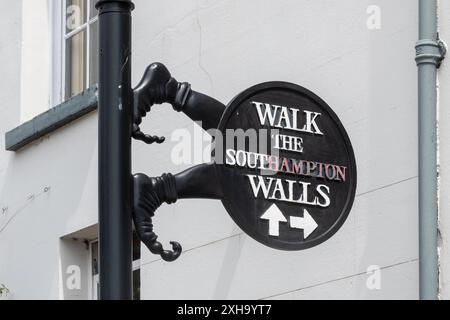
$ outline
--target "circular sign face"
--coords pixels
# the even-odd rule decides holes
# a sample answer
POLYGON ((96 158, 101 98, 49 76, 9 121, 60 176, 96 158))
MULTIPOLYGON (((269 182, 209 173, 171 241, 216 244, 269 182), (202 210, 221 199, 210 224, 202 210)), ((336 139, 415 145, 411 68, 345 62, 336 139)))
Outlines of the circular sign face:
POLYGON ((357 179, 354 153, 346 131, 337 116, 325 102, 309 90, 294 84, 279 82, 269 82, 252 87, 235 98, 228 106, 220 122, 219 129, 223 137, 223 151, 219 154, 216 140, 215 161, 224 195, 222 202, 232 218, 244 232, 264 245, 281 250, 303 250, 320 244, 335 234, 345 221, 351 209, 355 195, 357 179))

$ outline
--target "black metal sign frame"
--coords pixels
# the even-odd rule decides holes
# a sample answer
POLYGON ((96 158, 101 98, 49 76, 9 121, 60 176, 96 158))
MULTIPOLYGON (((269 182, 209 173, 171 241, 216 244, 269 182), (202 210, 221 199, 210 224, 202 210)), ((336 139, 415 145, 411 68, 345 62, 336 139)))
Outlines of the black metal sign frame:
MULTIPOLYGON (((342 139, 345 150, 341 150, 342 154, 348 155, 347 173, 348 179, 348 189, 346 198, 344 204, 337 214, 338 218, 333 222, 331 227, 318 237, 311 241, 301 241, 297 242, 281 241, 273 237, 265 237, 256 229, 248 225, 241 217, 248 214, 248 207, 245 207, 240 210, 235 208, 245 206, 244 202, 238 204, 233 206, 232 202, 226 194, 226 189, 238 188, 239 192, 243 191, 237 186, 235 177, 232 178, 228 186, 224 187, 224 198, 222 202, 232 218, 248 235, 259 242, 276 249, 292 251, 311 248, 324 242, 330 238, 339 230, 346 220, 352 207, 356 192, 357 180, 357 176, 356 163, 353 149, 350 140, 346 131, 338 117, 325 101, 309 90, 305 88, 295 84, 284 82, 266 82, 252 87, 246 90, 233 99, 228 106, 219 124, 219 131, 223 133, 227 129, 226 125, 232 115, 236 113, 242 105, 252 97, 266 91, 284 91, 305 96, 313 101, 316 105, 320 107, 325 116, 329 117, 332 121, 340 135, 339 139, 342 139)), ((225 180, 222 176, 219 180, 225 180)), ((255 226, 255 220, 251 223, 255 226)), ((319 149, 319 146, 314 147, 319 149)))

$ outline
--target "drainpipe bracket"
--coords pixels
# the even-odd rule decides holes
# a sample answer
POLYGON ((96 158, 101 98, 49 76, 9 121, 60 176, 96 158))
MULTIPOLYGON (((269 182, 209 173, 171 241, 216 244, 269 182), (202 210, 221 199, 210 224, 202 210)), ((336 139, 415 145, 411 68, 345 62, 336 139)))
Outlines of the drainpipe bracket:
POLYGON ((442 62, 445 58, 448 50, 445 42, 439 39, 438 41, 438 45, 441 53, 441 58, 439 62, 437 67, 439 68, 440 67, 442 62))
POLYGON ((432 64, 439 68, 446 55, 447 51, 447 46, 443 41, 438 38, 437 40, 429 39, 423 39, 418 41, 415 46, 416 50, 416 61, 418 66, 425 64, 432 64))

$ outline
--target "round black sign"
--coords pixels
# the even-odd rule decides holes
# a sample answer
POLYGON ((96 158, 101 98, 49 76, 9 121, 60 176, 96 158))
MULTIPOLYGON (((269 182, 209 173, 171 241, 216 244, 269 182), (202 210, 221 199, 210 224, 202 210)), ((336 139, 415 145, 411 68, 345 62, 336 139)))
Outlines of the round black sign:
POLYGON ((284 250, 301 250, 315 246, 329 239, 344 223, 351 209, 354 200, 357 182, 355 157, 349 138, 339 119, 329 106, 315 94, 304 88, 294 84, 281 82, 269 82, 252 87, 239 95, 229 105, 220 122, 219 129, 223 137, 223 152, 219 153, 216 146, 216 156, 215 160, 224 193, 223 203, 232 218, 244 232, 259 242, 272 248, 284 250))

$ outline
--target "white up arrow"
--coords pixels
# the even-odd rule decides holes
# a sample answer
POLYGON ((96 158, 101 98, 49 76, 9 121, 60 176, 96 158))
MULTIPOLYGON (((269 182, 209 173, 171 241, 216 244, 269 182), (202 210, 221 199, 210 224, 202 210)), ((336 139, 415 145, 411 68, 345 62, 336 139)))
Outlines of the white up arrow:
POLYGON ((269 235, 272 236, 279 237, 279 224, 282 222, 286 223, 288 221, 287 220, 281 211, 276 205, 272 205, 261 217, 261 219, 270 221, 269 222, 269 235))
POLYGON ((303 218, 299 217, 290 217, 290 224, 291 228, 300 229, 304 230, 304 239, 306 239, 317 229, 318 225, 315 220, 314 220, 306 209, 304 209, 304 216, 303 218))

